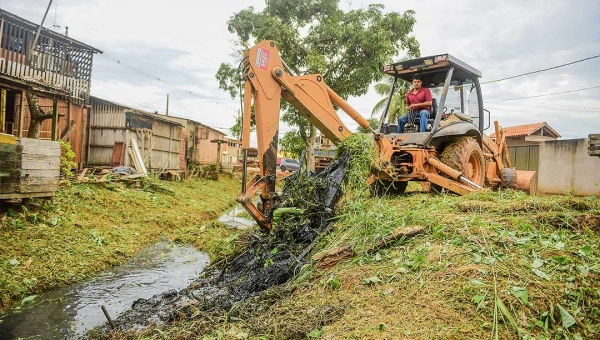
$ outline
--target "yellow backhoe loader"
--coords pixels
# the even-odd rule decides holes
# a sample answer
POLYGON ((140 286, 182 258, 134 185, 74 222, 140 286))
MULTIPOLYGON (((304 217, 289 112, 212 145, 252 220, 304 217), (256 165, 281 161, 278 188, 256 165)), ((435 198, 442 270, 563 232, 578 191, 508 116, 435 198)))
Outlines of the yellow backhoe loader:
POLYGON ((535 193, 535 172, 518 171, 511 168, 504 136, 496 121, 493 139, 483 132, 490 125, 489 111, 484 110, 480 84, 481 72, 448 54, 444 54, 404 61, 384 66, 383 73, 395 78, 379 129, 372 129, 366 120, 342 98, 331 89, 320 74, 295 75, 280 57, 275 41, 263 41, 244 52, 244 100, 242 148, 249 149, 250 121, 251 108, 254 104, 260 173, 247 183, 245 168, 243 172, 242 189, 237 199, 265 231, 272 227, 272 213, 279 199, 275 189, 280 107, 282 97, 298 110, 325 136, 336 144, 353 135, 336 113, 335 105, 372 134, 377 148, 377 163, 367 181, 372 185, 374 194, 405 192, 409 180, 422 182, 433 191, 447 190, 462 195, 487 187, 497 188, 501 186, 535 193), (419 132, 419 117, 409 117, 403 133, 398 133, 398 125, 386 123, 389 106, 397 81, 411 81, 415 74, 419 75, 425 87, 435 94, 426 132, 419 132), (261 190, 259 204, 252 203, 252 197, 261 190))

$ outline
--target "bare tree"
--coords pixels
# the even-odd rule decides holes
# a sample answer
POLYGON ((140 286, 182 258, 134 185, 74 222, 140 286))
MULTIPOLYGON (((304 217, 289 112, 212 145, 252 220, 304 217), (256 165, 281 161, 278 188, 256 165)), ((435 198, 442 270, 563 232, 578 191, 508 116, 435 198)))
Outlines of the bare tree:
POLYGON ((52 112, 44 112, 39 105, 33 94, 26 92, 26 97, 29 109, 31 119, 27 135, 27 138, 38 139, 40 134, 41 126, 42 122, 48 119, 51 119, 53 115, 52 112))

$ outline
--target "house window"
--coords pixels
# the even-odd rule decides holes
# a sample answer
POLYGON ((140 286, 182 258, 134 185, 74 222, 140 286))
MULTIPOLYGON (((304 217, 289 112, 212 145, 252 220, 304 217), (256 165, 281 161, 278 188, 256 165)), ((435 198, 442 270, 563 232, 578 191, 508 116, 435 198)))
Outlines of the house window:
POLYGON ((208 139, 208 130, 204 129, 201 129, 200 132, 200 139, 208 139))

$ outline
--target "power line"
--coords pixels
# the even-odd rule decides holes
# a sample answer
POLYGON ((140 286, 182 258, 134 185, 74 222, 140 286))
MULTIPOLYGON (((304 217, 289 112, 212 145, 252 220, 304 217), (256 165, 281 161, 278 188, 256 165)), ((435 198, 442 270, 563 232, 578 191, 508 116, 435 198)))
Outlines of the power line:
POLYGON ((546 71, 563 67, 577 63, 596 58, 600 57, 600 55, 597 55, 590 57, 563 64, 552 67, 534 71, 529 72, 504 78, 489 81, 485 82, 482 82, 481 85, 488 84, 501 81, 529 75, 546 71))
POLYGON ((98 56, 107 60, 114 62, 119 65, 123 66, 131 70, 154 80, 165 84, 186 93, 197 97, 203 100, 215 103, 235 112, 237 112, 237 110, 223 104, 216 100, 209 99, 201 95, 184 88, 178 86, 173 84, 158 76, 153 75, 142 70, 136 68, 120 61, 120 60, 109 57, 104 54, 98 54, 98 56))
POLYGON ((562 104, 558 104, 547 102, 543 102, 527 100, 523 100, 523 102, 527 103, 536 104, 540 104, 548 106, 560 107, 573 108, 589 110, 600 110, 600 107, 582 106, 578 106, 562 104))
MULTIPOLYGON (((159 104, 148 102, 140 102, 131 100, 131 98, 126 99, 124 103, 112 99, 104 98, 100 96, 95 93, 91 94, 98 98, 118 103, 121 105, 127 105, 135 109, 140 108, 140 109, 159 114, 157 107, 162 106, 159 104)), ((182 118, 187 118, 192 119, 189 114, 188 109, 181 105, 180 103, 174 102, 170 111, 170 116, 182 118), (188 114, 181 114, 181 110, 182 111, 188 112, 188 114)), ((93 86, 99 86, 106 89, 110 89, 111 81, 103 80, 95 77, 92 81, 93 86)), ((214 127, 212 123, 207 123, 205 124, 214 127)), ((213 101, 207 101, 210 103, 215 104, 213 101)), ((230 129, 228 128, 222 128, 224 129, 230 129)), ((221 128, 223 127, 216 127, 221 128)))
POLYGON ((569 93, 587 90, 596 88, 600 88, 600 84, 596 86, 584 88, 574 90, 559 92, 540 95, 530 96, 517 98, 503 99, 497 100, 487 101, 487 103, 491 103, 509 101, 526 99, 531 98, 535 98, 549 96, 561 94, 569 93))
MULTIPOLYGON (((500 106, 511 107, 530 110, 539 110, 556 111, 565 112, 565 109, 549 108, 531 106, 511 105, 510 104, 490 103, 490 105, 500 106)), ((600 113, 600 110, 596 111, 576 111, 579 113, 600 113)))
MULTIPOLYGON (((133 104, 141 108, 150 111, 148 112, 153 112, 157 111, 156 107, 157 106, 153 104, 148 102, 144 103, 137 102, 130 99, 125 100, 131 104, 121 104, 120 102, 119 105, 129 105, 133 104)), ((96 78, 93 80, 93 84, 108 89, 110 89, 110 82, 104 81, 99 80, 101 79, 96 78)), ((116 100, 115 100, 104 98, 94 93, 93 96, 94 96, 101 99, 118 103, 116 100)))

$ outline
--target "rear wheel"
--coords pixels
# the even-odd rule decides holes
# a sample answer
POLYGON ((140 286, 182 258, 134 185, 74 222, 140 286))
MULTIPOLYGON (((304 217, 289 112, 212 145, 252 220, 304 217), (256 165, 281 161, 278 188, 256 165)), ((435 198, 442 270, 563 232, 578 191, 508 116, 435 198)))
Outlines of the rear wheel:
POLYGON ((482 187, 484 186, 485 176, 485 166, 483 153, 477 141, 472 137, 460 137, 457 138, 445 148, 441 155, 441 161, 456 170, 461 171, 464 177, 470 181, 482 187))

